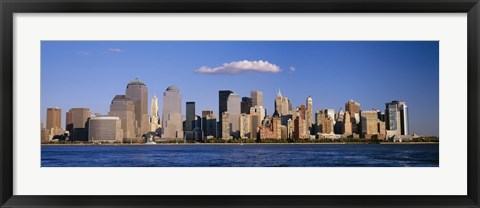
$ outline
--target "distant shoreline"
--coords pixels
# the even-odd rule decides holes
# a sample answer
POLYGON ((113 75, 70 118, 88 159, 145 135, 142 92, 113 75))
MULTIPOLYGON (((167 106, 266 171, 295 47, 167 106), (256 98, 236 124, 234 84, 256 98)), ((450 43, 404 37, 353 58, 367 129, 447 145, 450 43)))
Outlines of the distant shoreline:
POLYGON ((177 143, 160 143, 154 144, 136 143, 130 144, 126 143, 112 144, 108 143, 92 145, 93 144, 41 144, 41 146, 160 146, 183 145, 338 145, 351 144, 374 145, 378 144, 391 145, 396 145, 407 144, 411 145, 420 144, 439 144, 439 142, 386 142, 374 143, 352 142, 346 142, 348 143, 342 142, 335 143, 330 143, 177 143))

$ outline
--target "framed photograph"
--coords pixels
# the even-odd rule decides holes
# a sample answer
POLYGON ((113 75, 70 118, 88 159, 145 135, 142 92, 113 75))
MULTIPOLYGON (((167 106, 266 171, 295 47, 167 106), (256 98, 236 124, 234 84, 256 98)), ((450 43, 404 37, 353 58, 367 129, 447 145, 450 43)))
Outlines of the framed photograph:
POLYGON ((103 207, 107 206, 138 207, 357 207, 365 206, 430 207, 479 207, 478 82, 479 78, 479 0, 455 1, 451 0, 415 1, 279 1, 142 1, 40 1, 1 1, 2 127, 1 134, 0 207, 103 207))

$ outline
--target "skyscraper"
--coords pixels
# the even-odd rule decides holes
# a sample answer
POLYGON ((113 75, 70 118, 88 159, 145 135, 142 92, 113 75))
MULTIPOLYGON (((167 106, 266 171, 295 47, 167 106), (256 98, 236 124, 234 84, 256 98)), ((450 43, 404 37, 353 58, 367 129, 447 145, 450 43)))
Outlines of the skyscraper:
POLYGON ((248 97, 242 97, 241 106, 241 113, 249 114, 250 113, 250 109, 252 106, 252 98, 248 97))
POLYGON ((217 135, 222 135, 222 130, 223 124, 222 126, 223 118, 222 120, 223 112, 227 112, 227 101, 230 94, 233 93, 231 90, 220 90, 219 93, 219 109, 218 113, 219 117, 219 129, 218 127, 219 134, 217 135))
POLYGON ((282 93, 281 92, 279 88, 275 100, 275 109, 279 114, 280 117, 283 116, 290 114, 291 114, 291 104, 287 97, 283 97, 282 93))
POLYGON ((310 130, 312 126, 313 122, 313 101, 311 96, 308 96, 306 102, 306 116, 307 128, 310 130))
POLYGON ((221 133, 222 139, 227 140, 231 138, 231 127, 230 116, 228 112, 223 112, 222 119, 222 131, 221 133))
POLYGON ((152 98, 151 104, 150 115, 150 120, 149 118, 150 126, 150 131, 159 133, 158 130, 161 126, 160 124, 160 120, 158 112, 158 99, 156 95, 154 94, 152 98))
POLYGON ((239 133, 240 128, 239 126, 241 110, 240 109, 240 98, 238 94, 232 93, 231 93, 228 98, 227 103, 227 112, 229 113, 230 119, 231 127, 230 131, 232 132, 232 136, 235 137, 240 137, 239 133))
POLYGON ((360 131, 359 125, 360 121, 360 103, 356 102, 353 100, 348 100, 346 104, 345 105, 345 110, 350 113, 350 119, 352 123, 352 133, 359 133, 360 131))
POLYGON ((260 126, 265 116, 265 109, 262 107, 264 106, 254 106, 250 108, 250 120, 251 118, 250 125, 250 131, 251 131, 250 135, 250 139, 257 139, 257 134, 260 126))
POLYGON ((408 108, 405 102, 395 101, 393 101, 389 103, 386 103, 385 119, 386 125, 386 129, 391 131, 395 131, 400 135, 408 135, 409 133, 408 108))
POLYGON ((348 100, 346 104, 345 105, 345 110, 349 112, 350 112, 350 116, 351 118, 355 117, 355 114, 358 114, 360 111, 360 103, 356 102, 353 100, 348 100))
POLYGON ((174 86, 169 86, 164 93, 163 99, 162 122, 162 138, 171 139, 176 139, 180 138, 183 139, 183 130, 181 108, 181 96, 180 92, 178 88, 174 86))
MULTIPOLYGON (((209 115, 213 115, 213 110, 202 110, 202 123, 201 128, 203 133, 203 137, 205 138, 210 135, 207 134, 207 120, 209 115)), ((216 136, 216 133, 215 134, 216 136)))
POLYGON ((121 122, 121 128, 123 131, 122 135, 123 139, 123 142, 131 142, 137 138, 135 130, 136 128, 135 113, 134 108, 135 110, 134 102, 128 97, 124 95, 117 95, 111 100, 110 110, 108 114, 109 116, 118 117, 121 122))
POLYGON ((239 123, 240 129, 240 138, 244 139, 249 138, 250 138, 250 131, 251 133, 250 126, 251 128, 250 123, 251 119, 249 114, 243 113, 240 116, 240 125, 239 123))
POLYGON ((128 83, 126 90, 126 96, 130 98, 133 102, 135 107, 134 112, 135 110, 135 120, 137 124, 136 135, 138 137, 145 133, 149 131, 150 127, 149 125, 148 106, 148 89, 146 85, 141 81, 137 78, 128 83))
POLYGON ((185 131, 192 131, 195 127, 194 123, 195 119, 195 102, 186 102, 186 116, 185 127, 185 131))
POLYGON ((211 114, 206 115, 205 124, 202 124, 202 128, 205 127, 204 133, 204 137, 202 137, 206 139, 209 137, 217 138, 217 122, 216 117, 213 113, 211 114))
POLYGON ((66 130, 70 132, 70 140, 77 141, 87 141, 88 139, 88 119, 90 118, 91 114, 90 110, 87 108, 71 108, 67 114, 66 130))
POLYGON ((263 106, 263 92, 259 91, 251 91, 252 105, 253 106, 263 106))
POLYGON ((46 128, 49 129, 61 129, 61 109, 57 107, 53 108, 47 108, 47 121, 46 128))

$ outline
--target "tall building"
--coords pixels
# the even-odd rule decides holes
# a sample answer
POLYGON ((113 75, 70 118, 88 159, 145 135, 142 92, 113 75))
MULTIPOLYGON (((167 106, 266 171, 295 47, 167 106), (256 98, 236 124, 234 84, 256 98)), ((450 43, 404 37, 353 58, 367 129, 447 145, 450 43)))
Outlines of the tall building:
POLYGON ((158 108, 158 99, 156 95, 154 94, 152 98, 151 104, 150 115, 150 120, 149 118, 150 126, 150 131, 153 132, 160 133, 159 130, 160 127, 161 129, 160 117, 159 119, 158 108))
POLYGON ((126 91, 126 96, 130 98, 133 102, 135 107, 135 120, 137 124, 136 135, 137 137, 141 137, 142 134, 144 134, 150 130, 148 111, 148 89, 146 85, 141 81, 137 78, 127 84, 126 91))
POLYGON ((195 127, 194 123, 195 119, 195 102, 186 102, 186 116, 185 127, 184 131, 193 131, 193 130, 195 127))
MULTIPOLYGON (((206 138, 208 136, 206 132, 207 132, 207 116, 212 115, 213 115, 213 110, 202 110, 202 114, 201 129, 203 133, 204 138, 206 138)), ((216 133, 215 134, 216 136, 216 133)))
POLYGON ((348 100, 346 104, 345 105, 345 110, 349 112, 350 112, 350 117, 354 117, 355 115, 356 114, 360 112, 360 103, 356 102, 353 100, 348 100))
POLYGON ((386 129, 391 131, 395 131, 400 135, 408 135, 409 133, 409 125, 408 108, 405 102, 396 101, 392 101, 392 102, 386 104, 385 118, 386 124, 386 129))
POLYGON ((296 139, 305 139, 309 138, 309 133, 308 135, 305 131, 306 120, 301 118, 300 116, 296 116, 296 117, 293 121, 294 128, 293 133, 293 138, 296 139))
POLYGON ((202 123, 202 128, 204 128, 203 133, 203 138, 207 139, 208 137, 217 138, 217 122, 216 117, 213 113, 211 114, 205 115, 204 123, 202 123))
POLYGON ((326 108, 325 113, 328 117, 332 118, 333 121, 335 118, 335 110, 333 109, 327 109, 326 108))
POLYGON ((249 114, 243 113, 240 116, 240 138, 244 139, 249 138, 250 138, 250 131, 251 133, 250 127, 251 127, 250 123, 251 119, 249 114))
POLYGON ((110 110, 108 114, 110 116, 119 118, 121 122, 121 128, 123 131, 122 135, 123 139, 123 142, 131 142, 137 139, 136 130, 135 132, 136 126, 135 113, 134 108, 135 110, 134 102, 128 97, 124 95, 116 95, 112 100, 110 106, 110 110))
POLYGON ((233 137, 235 138, 240 136, 240 130, 239 126, 241 110, 240 109, 240 98, 238 94, 233 93, 229 95, 227 102, 227 111, 229 114, 231 126, 230 132, 231 131, 233 137))
POLYGON ((386 135, 385 128, 385 122, 380 121, 378 117, 378 112, 380 111, 374 110, 368 110, 366 111, 360 111, 361 117, 361 136, 366 139, 375 139, 384 140, 386 135))
POLYGON ((220 90, 219 93, 219 101, 218 99, 219 105, 219 109, 218 113, 219 117, 218 135, 222 135, 222 131, 223 123, 222 125, 223 119, 222 120, 223 112, 226 112, 227 110, 227 102, 229 95, 233 93, 233 91, 229 90, 220 90))
POLYGON ((339 111, 336 115, 335 118, 335 123, 334 128, 335 134, 343 134, 344 132, 344 122, 345 112, 344 112, 341 107, 339 111))
POLYGON ((259 91, 251 91, 252 105, 253 106, 263 106, 263 92, 259 91))
POLYGON ((92 114, 89 108, 72 108, 67 112, 66 121, 66 130, 71 131, 74 129, 82 128, 86 128, 87 124, 89 118, 92 114))
POLYGON ((278 112, 274 112, 273 117, 268 117, 263 121, 262 126, 261 126, 259 131, 260 139, 281 139, 281 119, 279 116, 278 112))
POLYGON ((275 100, 275 111, 277 111, 278 112, 280 117, 286 115, 291 114, 291 110, 292 110, 291 104, 287 97, 283 97, 282 93, 281 92, 279 88, 275 100))
POLYGON ((121 128, 121 122, 120 118, 111 116, 92 116, 89 120, 89 128, 88 141, 95 142, 107 142, 111 143, 118 142, 122 142, 123 132, 121 128))
POLYGON ((356 102, 353 100, 348 100, 346 104, 345 105, 345 110, 349 112, 350 114, 350 119, 352 123, 352 129, 353 133, 360 133, 359 122, 360 124, 360 103, 356 102))
POLYGON ((250 108, 250 131, 251 131, 250 135, 250 139, 257 139, 257 135, 259 130, 259 128, 265 116, 265 108, 264 110, 263 106, 255 106, 250 108))
POLYGON ((70 132, 70 140, 77 141, 88 141, 88 121, 92 113, 91 112, 88 108, 72 108, 67 112, 66 117, 66 130, 70 132))
POLYGON ((230 116, 228 112, 223 112, 222 119, 222 134, 222 139, 227 140, 231 138, 231 127, 230 116))
POLYGON ((252 98, 248 97, 242 97, 241 106, 241 113, 249 114, 250 113, 250 109, 252 106, 252 98))
POLYGON ((308 129, 310 130, 312 126, 313 122, 313 101, 311 96, 308 96, 306 102, 306 120, 308 129))
POLYGON ((344 120, 343 125, 342 132, 344 136, 348 136, 352 135, 352 123, 350 118, 350 114, 347 110, 344 115, 344 120))
POLYGON ((317 129, 318 133, 325 134, 333 134, 334 132, 334 111, 331 110, 333 109, 324 109, 326 110, 321 110, 317 111, 316 115, 316 119, 317 129))
POLYGON ((184 139, 183 132, 181 104, 181 96, 180 92, 178 88, 174 86, 169 86, 164 93, 163 98, 162 122, 162 138, 171 139, 184 139))
POLYGON ((53 108, 47 108, 47 116, 46 129, 61 129, 61 109, 57 107, 53 108))

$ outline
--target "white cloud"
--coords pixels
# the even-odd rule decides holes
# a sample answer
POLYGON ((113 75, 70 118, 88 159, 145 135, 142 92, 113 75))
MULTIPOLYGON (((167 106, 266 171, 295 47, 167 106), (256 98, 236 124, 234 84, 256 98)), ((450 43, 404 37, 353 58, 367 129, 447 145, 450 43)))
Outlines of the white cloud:
POLYGON ((196 70, 197 73, 206 74, 236 74, 249 71, 253 72, 276 73, 282 72, 281 71, 280 67, 274 64, 272 64, 267 61, 260 60, 254 61, 242 60, 244 61, 239 61, 235 62, 225 63, 221 66, 216 67, 212 68, 213 67, 204 66, 196 70))
POLYGON ((289 68, 290 72, 292 72, 292 73, 296 71, 296 68, 292 66, 290 67, 289 68))
POLYGON ((118 48, 109 48, 108 50, 109 52, 113 52, 120 53, 125 51, 125 50, 118 48))

